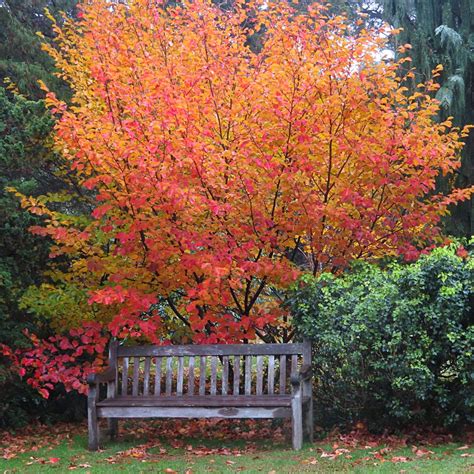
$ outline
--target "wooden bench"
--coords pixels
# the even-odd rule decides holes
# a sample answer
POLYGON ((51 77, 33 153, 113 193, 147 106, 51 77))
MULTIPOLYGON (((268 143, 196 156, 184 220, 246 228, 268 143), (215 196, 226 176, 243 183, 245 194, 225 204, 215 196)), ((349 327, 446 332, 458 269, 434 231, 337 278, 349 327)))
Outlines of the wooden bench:
POLYGON ((118 434, 118 418, 292 418, 293 449, 301 449, 303 440, 303 424, 311 441, 313 437, 311 363, 311 346, 309 342, 289 344, 135 346, 120 346, 114 341, 109 348, 109 366, 101 372, 89 376, 88 412, 89 450, 97 450, 99 446, 98 418, 107 418, 110 437, 114 439, 118 434), (99 387, 101 383, 107 383, 107 395, 104 400, 99 398, 99 387))

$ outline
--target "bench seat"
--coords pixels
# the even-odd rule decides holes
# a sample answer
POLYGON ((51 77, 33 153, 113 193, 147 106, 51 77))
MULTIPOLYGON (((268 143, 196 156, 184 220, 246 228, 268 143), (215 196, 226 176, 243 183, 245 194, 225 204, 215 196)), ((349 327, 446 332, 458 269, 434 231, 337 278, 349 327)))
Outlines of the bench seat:
MULTIPOLYGON (((250 395, 221 395, 213 397, 207 396, 184 396, 144 396, 138 397, 128 396, 106 399, 97 403, 97 408, 106 407, 291 407, 292 395, 266 395, 262 396, 250 395)), ((303 403, 309 402, 310 397, 303 397, 303 403)))

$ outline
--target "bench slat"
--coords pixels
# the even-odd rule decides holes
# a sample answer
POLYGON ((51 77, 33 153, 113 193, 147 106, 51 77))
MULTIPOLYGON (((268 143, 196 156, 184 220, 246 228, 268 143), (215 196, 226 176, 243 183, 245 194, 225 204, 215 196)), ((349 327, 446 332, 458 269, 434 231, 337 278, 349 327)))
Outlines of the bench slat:
POLYGON ((193 356, 256 355, 283 355, 302 354, 305 348, 304 344, 299 343, 291 344, 226 344, 204 345, 179 345, 157 346, 119 346, 118 351, 118 357, 150 356, 154 357, 159 356, 165 357, 166 356, 193 356))
POLYGON ((140 358, 138 357, 134 357, 133 360, 133 374, 132 395, 134 396, 138 396, 139 388, 139 374, 140 358))
POLYGON ((195 376, 194 371, 195 358, 193 357, 189 357, 188 366, 188 395, 193 395, 194 393, 195 376))
POLYGON ((297 366, 298 362, 298 358, 297 355, 292 355, 291 360, 291 377, 293 377, 297 375, 297 370, 298 370, 297 366))
POLYGON ((237 356, 234 356, 233 367, 234 374, 233 385, 233 392, 234 396, 239 394, 240 374, 240 356, 235 355, 237 356))
POLYGON ((252 367, 251 362, 252 364, 251 356, 245 356, 245 394, 250 396, 251 392, 251 382, 252 374, 251 369, 252 367))
POLYGON ((279 366, 280 374, 280 379, 279 388, 280 394, 285 394, 286 392, 286 355, 281 355, 280 358, 280 368, 279 366))
POLYGON ((184 370, 184 358, 182 357, 178 357, 178 362, 177 383, 177 392, 178 396, 183 394, 184 370))
POLYGON ((172 362, 173 358, 171 357, 167 357, 166 362, 166 384, 165 388, 166 392, 166 395, 171 395, 172 391, 172 362))
POLYGON ((261 356, 257 356, 257 363, 256 368, 257 374, 256 372, 257 377, 256 382, 256 394, 258 395, 262 395, 263 391, 263 357, 261 356))
POLYGON ((145 358, 144 371, 144 376, 143 395, 145 396, 149 395, 149 391, 150 373, 151 357, 147 357, 145 358))
POLYGON ((206 371, 206 365, 207 359, 205 356, 201 356, 200 359, 200 372, 199 391, 199 395, 205 395, 206 371))
POLYGON ((297 355, 293 355, 291 358, 291 376, 296 376, 297 374, 298 369, 297 367, 298 363, 298 359, 297 355))
POLYGON ((161 393, 161 376, 162 358, 160 357, 156 357, 155 360, 155 379, 154 394, 156 395, 160 395, 161 393))
POLYGON ((275 375, 274 366, 275 359, 273 355, 270 355, 268 359, 268 394, 273 394, 274 392, 274 379, 275 375))
POLYGON ((217 418, 229 418, 233 419, 238 418, 291 418, 291 407, 273 407, 269 406, 245 407, 221 407, 203 407, 199 406, 169 407, 121 407, 105 406, 97 408, 97 413, 99 417, 112 418, 217 418))
POLYGON ((109 349, 109 366, 114 369, 115 376, 113 381, 108 382, 107 387, 107 398, 112 398, 118 395, 118 367, 117 352, 118 342, 114 340, 110 342, 109 349))
POLYGON ((217 391, 217 361, 218 361, 217 357, 211 357, 211 381, 210 394, 212 395, 216 395, 217 391))
POLYGON ((126 395, 128 391, 128 379, 129 361, 128 357, 124 357, 122 363, 123 363, 122 370, 122 395, 126 395))
POLYGON ((235 407, 244 406, 272 406, 276 407, 281 406, 291 406, 292 395, 275 395, 271 396, 267 395, 259 396, 252 395, 248 396, 244 395, 235 395, 209 397, 209 395, 199 396, 190 396, 184 395, 179 397, 173 396, 164 396, 156 397, 152 396, 142 397, 119 397, 98 402, 97 406, 113 406, 122 407, 145 406, 167 406, 171 407, 190 406, 212 407, 231 406, 235 407))
POLYGON ((223 356, 222 363, 223 361, 222 378, 222 385, 221 392, 222 390, 222 395, 227 395, 228 391, 228 387, 229 367, 229 357, 227 356, 223 356))

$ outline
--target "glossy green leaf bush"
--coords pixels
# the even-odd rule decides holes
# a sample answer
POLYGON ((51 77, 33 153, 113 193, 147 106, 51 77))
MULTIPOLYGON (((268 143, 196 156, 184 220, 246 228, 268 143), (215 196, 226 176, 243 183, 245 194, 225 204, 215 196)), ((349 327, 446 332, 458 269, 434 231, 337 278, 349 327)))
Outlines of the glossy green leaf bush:
POLYGON ((474 364, 473 360, 474 334, 472 305, 474 293, 474 260, 467 254, 460 258, 455 246, 437 249, 412 264, 391 264, 385 270, 366 263, 357 263, 341 277, 325 274, 315 278, 306 275, 289 300, 299 336, 309 337, 313 342, 316 404, 315 413, 320 424, 327 425, 366 421, 372 429, 412 425, 416 424, 454 426, 473 421, 474 395, 474 364))

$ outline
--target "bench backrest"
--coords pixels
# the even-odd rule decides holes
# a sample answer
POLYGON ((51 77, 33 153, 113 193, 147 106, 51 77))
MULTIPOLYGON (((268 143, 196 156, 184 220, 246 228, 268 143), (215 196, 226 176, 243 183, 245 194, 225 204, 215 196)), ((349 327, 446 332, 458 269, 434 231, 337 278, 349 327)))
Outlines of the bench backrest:
POLYGON ((122 346, 112 343, 110 350, 110 364, 117 372, 115 394, 136 396, 161 395, 169 396, 196 395, 228 395, 253 394, 257 395, 286 394, 291 392, 290 377, 298 371, 303 364, 311 364, 311 342, 291 344, 238 344, 196 345, 146 346, 122 346))

